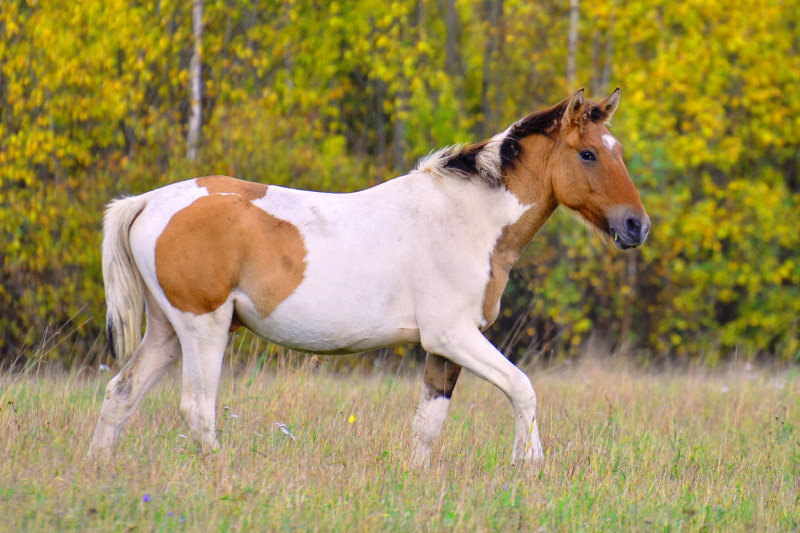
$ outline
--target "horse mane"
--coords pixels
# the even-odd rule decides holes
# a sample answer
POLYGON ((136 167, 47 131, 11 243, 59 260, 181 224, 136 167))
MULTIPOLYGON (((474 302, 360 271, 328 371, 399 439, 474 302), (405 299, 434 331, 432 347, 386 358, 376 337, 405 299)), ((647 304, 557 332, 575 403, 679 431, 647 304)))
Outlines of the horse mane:
MULTIPOLYGON (((540 111, 534 112, 519 120, 504 131, 488 139, 472 144, 450 146, 433 153, 421 160, 416 170, 430 172, 439 175, 449 174, 467 178, 478 177, 493 189, 502 185, 504 172, 514 167, 520 157, 522 149, 520 142, 523 138, 536 134, 544 135, 551 138, 560 130, 561 120, 570 99, 566 99, 559 103, 540 111)), ((577 120, 583 130, 586 122, 600 122, 606 120, 606 113, 593 102, 586 100, 582 111, 577 120)))

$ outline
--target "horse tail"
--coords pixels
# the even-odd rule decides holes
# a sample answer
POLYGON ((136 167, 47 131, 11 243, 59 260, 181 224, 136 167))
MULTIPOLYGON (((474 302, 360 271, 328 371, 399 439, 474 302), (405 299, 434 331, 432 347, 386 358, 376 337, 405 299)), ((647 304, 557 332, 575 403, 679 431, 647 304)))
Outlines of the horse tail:
POLYGON ((132 253, 130 243, 130 230, 133 223, 148 203, 146 195, 116 199, 108 205, 103 222, 102 269, 107 306, 106 325, 107 340, 113 358, 121 363, 125 362, 138 346, 142 338, 142 317, 144 309, 145 287, 143 279, 132 253))

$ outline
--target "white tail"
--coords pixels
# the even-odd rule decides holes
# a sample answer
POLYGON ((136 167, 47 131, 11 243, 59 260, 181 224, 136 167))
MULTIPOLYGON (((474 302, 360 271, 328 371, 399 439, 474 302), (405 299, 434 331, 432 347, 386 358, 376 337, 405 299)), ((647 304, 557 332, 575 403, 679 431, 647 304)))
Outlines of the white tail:
POLYGON ((120 363, 124 363, 139 345, 142 337, 142 316, 144 309, 144 283, 131 251, 129 236, 131 225, 146 206, 146 195, 120 199, 109 204, 104 217, 104 235, 102 247, 102 267, 107 307, 107 339, 114 358, 120 363))

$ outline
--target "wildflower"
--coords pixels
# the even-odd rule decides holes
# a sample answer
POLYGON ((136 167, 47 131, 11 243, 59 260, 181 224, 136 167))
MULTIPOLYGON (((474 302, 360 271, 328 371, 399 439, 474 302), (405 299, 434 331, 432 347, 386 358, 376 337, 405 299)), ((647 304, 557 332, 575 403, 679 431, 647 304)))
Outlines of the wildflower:
POLYGON ((148 503, 151 501, 151 496, 148 494, 144 494, 142 498, 143 502, 148 503))
POLYGON ((355 422, 355 416, 352 414, 351 414, 349 419, 349 423, 352 424, 355 422))
POLYGON ((285 435, 289 436, 292 440, 296 440, 296 438, 291 432, 286 424, 281 422, 276 422, 275 421, 274 426, 281 430, 285 435))

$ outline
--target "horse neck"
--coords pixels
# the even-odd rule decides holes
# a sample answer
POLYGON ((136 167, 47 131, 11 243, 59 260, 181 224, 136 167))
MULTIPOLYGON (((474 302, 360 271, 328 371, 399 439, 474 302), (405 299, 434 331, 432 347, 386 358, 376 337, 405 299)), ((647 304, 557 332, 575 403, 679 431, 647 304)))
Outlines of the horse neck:
POLYGON ((511 264, 515 261, 555 210, 558 204, 553 190, 552 181, 548 168, 548 161, 554 145, 552 140, 542 135, 532 135, 521 140, 522 151, 520 157, 511 168, 507 169, 504 175, 504 184, 507 190, 516 196, 519 202, 527 207, 519 218, 504 228, 496 249, 505 255, 511 264))

